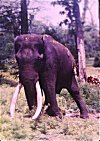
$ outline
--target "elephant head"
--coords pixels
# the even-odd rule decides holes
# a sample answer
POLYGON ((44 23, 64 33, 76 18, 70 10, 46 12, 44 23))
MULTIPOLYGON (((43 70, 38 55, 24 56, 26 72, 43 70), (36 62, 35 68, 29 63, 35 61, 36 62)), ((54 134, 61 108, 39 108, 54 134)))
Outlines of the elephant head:
POLYGON ((44 50, 43 39, 42 35, 21 35, 15 38, 15 56, 18 64, 19 70, 19 82, 20 82, 16 88, 15 92, 13 95, 13 96, 10 108, 10 113, 13 118, 14 114, 15 108, 16 99, 17 101, 17 96, 20 90, 22 85, 24 86, 25 93, 28 105, 30 110, 31 110, 34 105, 37 106, 37 109, 35 114, 32 119, 34 119, 38 117, 41 111, 42 107, 42 92, 39 83, 39 74, 42 68, 45 61, 45 55, 44 50))

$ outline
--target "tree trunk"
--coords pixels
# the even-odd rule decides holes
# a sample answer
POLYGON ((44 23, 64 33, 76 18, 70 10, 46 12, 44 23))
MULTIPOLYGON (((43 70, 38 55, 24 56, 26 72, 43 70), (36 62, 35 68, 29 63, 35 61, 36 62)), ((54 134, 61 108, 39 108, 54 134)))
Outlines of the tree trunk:
POLYGON ((19 26, 16 22, 13 27, 14 33, 14 37, 19 36, 17 35, 21 35, 20 34, 19 26), (17 25, 18 25, 18 26, 17 27, 17 25))
POLYGON ((77 44, 78 54, 78 60, 79 74, 79 78, 80 82, 85 82, 86 80, 86 69, 85 54, 84 41, 83 34, 82 25, 80 17, 80 11, 79 7, 78 2, 77 0, 74 0, 74 7, 73 7, 75 18, 76 32, 76 39, 77 43, 75 44, 77 44))
POLYGON ((21 0, 21 34, 28 34, 28 17, 27 14, 28 16, 27 11, 27 6, 26 1, 28 0, 21 0))
POLYGON ((88 4, 89 4, 89 0, 84 0, 84 6, 82 15, 82 19, 83 25, 85 23, 86 15, 87 10, 89 9, 88 4))

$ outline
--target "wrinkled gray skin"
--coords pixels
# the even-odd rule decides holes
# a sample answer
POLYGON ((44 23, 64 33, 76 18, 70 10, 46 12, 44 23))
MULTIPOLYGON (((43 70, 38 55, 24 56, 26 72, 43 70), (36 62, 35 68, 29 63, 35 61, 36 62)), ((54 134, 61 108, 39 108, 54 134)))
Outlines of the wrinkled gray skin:
POLYGON ((19 68, 19 79, 23 86, 24 86, 26 97, 28 104, 30 110, 32 110, 32 106, 37 104, 36 103, 36 94, 35 83, 39 80, 41 88, 44 92, 45 96, 45 104, 49 106, 48 107, 46 111, 50 116, 61 116, 58 106, 56 98, 56 93, 58 93, 59 94, 62 88, 67 88, 67 89, 75 101, 78 106, 80 110, 80 117, 83 118, 88 118, 88 115, 86 107, 79 93, 79 89, 75 78, 74 72, 74 68, 75 62, 73 57, 69 50, 66 48, 61 44, 54 40, 51 36, 47 35, 33 35, 35 34, 30 35, 26 34, 28 35, 22 35, 18 36, 15 40, 15 53, 19 68))

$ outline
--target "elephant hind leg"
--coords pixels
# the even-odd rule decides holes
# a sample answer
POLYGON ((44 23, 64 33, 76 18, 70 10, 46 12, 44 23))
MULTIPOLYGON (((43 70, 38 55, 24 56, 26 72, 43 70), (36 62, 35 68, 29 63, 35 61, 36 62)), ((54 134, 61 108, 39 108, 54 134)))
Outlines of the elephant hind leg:
POLYGON ((77 105, 80 110, 80 117, 83 118, 88 118, 89 117, 88 114, 85 104, 81 96, 80 95, 79 88, 76 81, 75 76, 73 76, 71 86, 67 88, 69 92, 75 101, 77 105))

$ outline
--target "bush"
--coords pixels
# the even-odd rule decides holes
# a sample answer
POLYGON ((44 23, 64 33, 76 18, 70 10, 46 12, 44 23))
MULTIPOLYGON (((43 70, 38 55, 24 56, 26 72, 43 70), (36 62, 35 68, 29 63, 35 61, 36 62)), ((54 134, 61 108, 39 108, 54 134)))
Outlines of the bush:
MULTIPOLYGON (((86 84, 78 86, 80 87, 80 93, 84 100, 86 104, 86 106, 89 112, 91 113, 96 112, 100 112, 99 99, 100 92, 100 88, 96 86, 88 84, 87 82, 86 84)), ((79 109, 76 104, 74 100, 73 100, 71 96, 68 92, 67 90, 63 89, 58 97, 58 99, 59 107, 63 107, 67 110, 71 110, 70 109, 74 111, 74 112, 79 110, 79 109)))
POLYGON ((100 67, 100 55, 99 55, 95 57, 93 66, 96 67, 100 67))
POLYGON ((92 85, 90 85, 87 83, 81 86, 80 87, 80 92, 82 96, 83 97, 86 104, 89 112, 94 112, 92 111, 99 112, 100 112, 99 102, 100 88, 96 86, 92 85))

